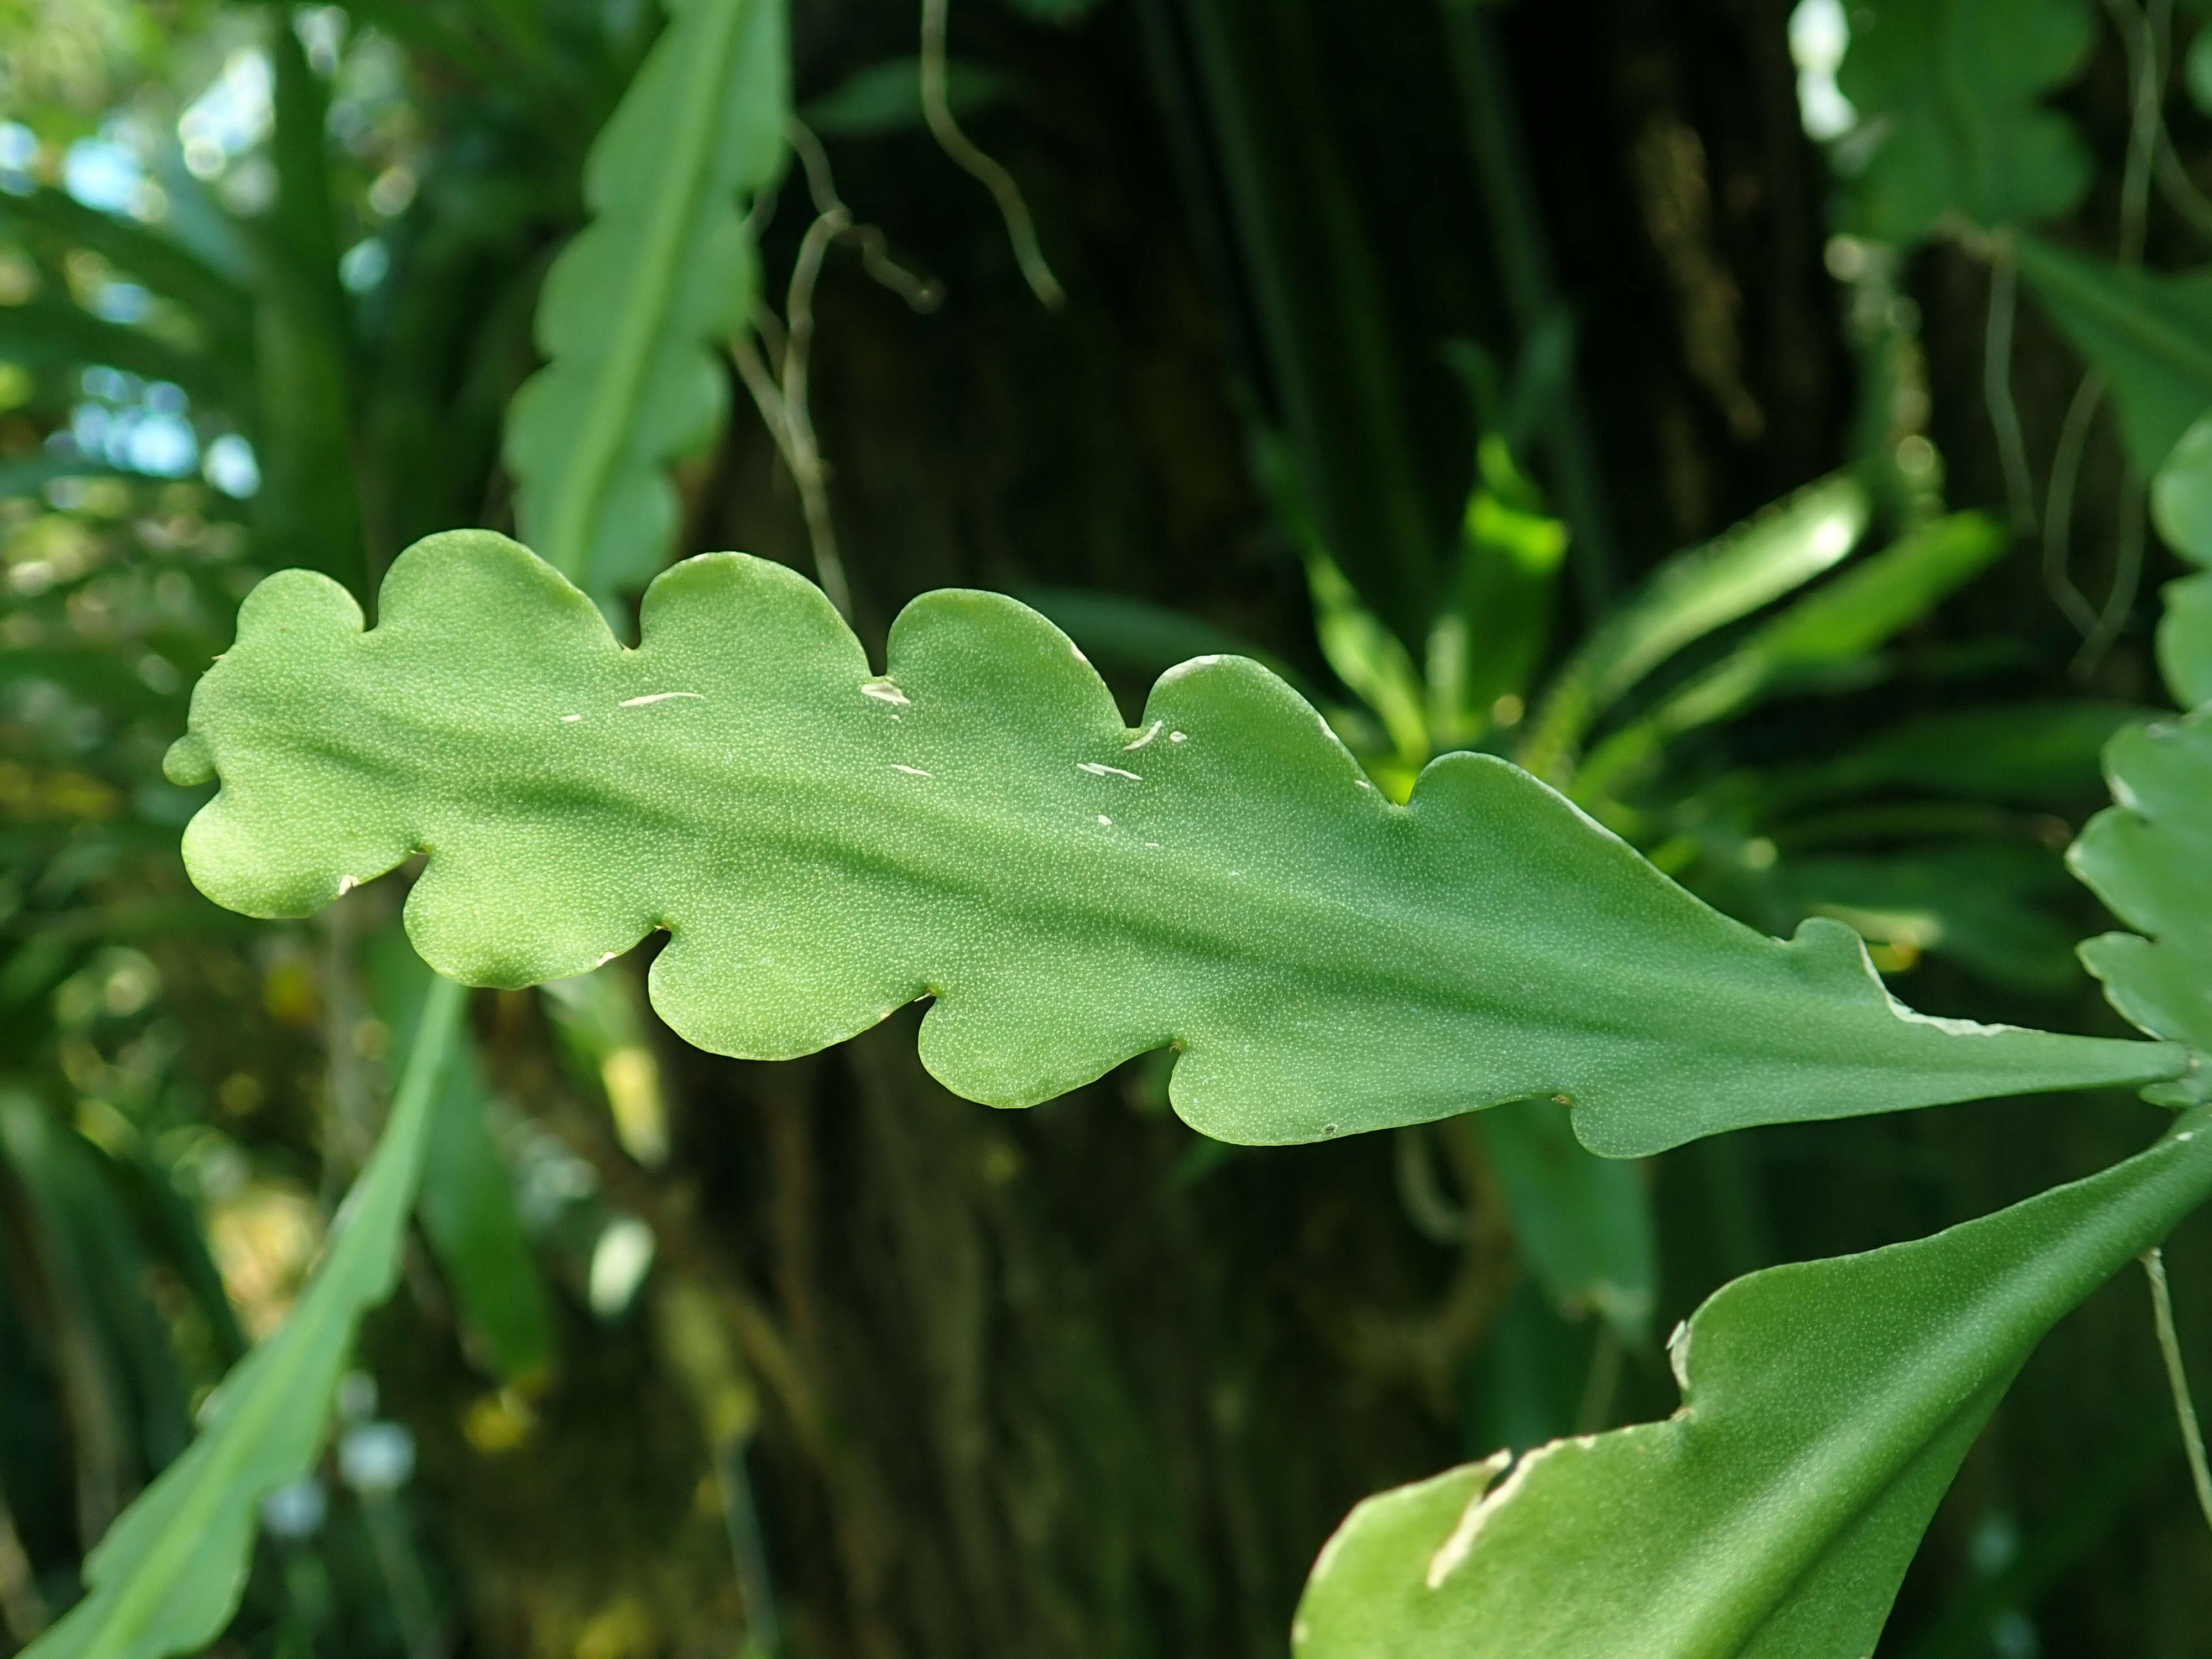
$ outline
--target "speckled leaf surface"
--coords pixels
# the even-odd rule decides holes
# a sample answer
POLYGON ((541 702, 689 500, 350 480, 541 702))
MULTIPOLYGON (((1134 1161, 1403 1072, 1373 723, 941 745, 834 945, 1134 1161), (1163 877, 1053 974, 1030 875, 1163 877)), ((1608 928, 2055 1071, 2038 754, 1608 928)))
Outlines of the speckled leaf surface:
POLYGON ((406 919, 425 959, 459 980, 507 987, 573 975, 664 928, 650 993, 672 1028, 703 1048, 757 1058, 797 1055, 842 1040, 924 994, 923 1060, 951 1089, 998 1105, 1038 1103, 1153 1047, 1181 1046, 1170 1096, 1191 1124, 1224 1140, 1277 1144, 1423 1121, 1511 1099, 1565 1095, 1593 1149, 1635 1156, 1741 1124, 1823 1118, 2029 1090, 2160 1080, 2186 1063, 2176 1048, 1936 1023, 1892 1002, 1846 927, 1816 918, 1785 945, 1711 911, 1534 778, 1493 757, 1454 754, 1430 765, 1407 808, 1383 800, 1310 708, 1274 676, 1241 658, 1200 659, 1164 676, 1133 729, 1064 635, 1011 599, 963 591, 923 595, 894 624, 883 677, 817 590, 784 568, 732 553, 691 559, 662 574, 644 600, 642 645, 624 649, 582 594, 525 549, 487 532, 449 532, 410 549, 387 576, 376 629, 335 584, 298 570, 269 578, 244 605, 238 641, 202 682, 171 775, 223 785, 185 837, 191 876, 216 901, 255 915, 299 915, 426 850, 406 919))
POLYGON ((1294 1626, 1295 1659, 1864 1659, 1873 1650, 1906 1565, 1958 1465, 2027 1353, 2054 1322, 2212 1194, 2212 1121, 2200 1112, 2150 1150, 2103 1173, 1931 1237, 1855 1256, 1771 1268, 1730 1283, 1705 1304, 1669 1345, 1685 1404, 1670 1419, 1536 1448, 1510 1468, 1504 1455, 1370 1498, 1355 1509, 1318 1558, 1294 1626))

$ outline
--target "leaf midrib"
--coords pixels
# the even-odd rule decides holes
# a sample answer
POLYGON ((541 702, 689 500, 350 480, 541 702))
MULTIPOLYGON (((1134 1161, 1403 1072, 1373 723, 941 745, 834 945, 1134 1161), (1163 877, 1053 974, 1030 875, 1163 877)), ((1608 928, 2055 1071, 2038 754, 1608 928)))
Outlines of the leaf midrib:
MULTIPOLYGON (((637 427, 636 409, 681 272, 681 253, 689 242, 707 185, 722 90, 727 83, 732 56, 750 0, 701 0, 698 8, 714 19, 713 50, 698 52, 679 123, 672 169, 682 185, 654 193, 638 284, 614 331, 612 349, 603 358, 570 471, 546 526, 544 558, 573 580, 583 583, 606 489, 629 434, 637 427)), ((581 234, 611 236, 620 222, 617 203, 608 203, 601 217, 581 234)), ((656 51, 675 45, 687 18, 674 20, 656 51)))

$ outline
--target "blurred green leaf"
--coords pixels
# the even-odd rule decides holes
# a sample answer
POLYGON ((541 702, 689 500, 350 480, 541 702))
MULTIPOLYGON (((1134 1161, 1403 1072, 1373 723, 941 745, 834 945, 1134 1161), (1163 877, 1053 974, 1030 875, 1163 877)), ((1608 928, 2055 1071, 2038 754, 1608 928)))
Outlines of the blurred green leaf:
POLYGON ((2050 901, 2068 890, 2063 867, 2052 853, 2021 845, 1978 842, 1876 856, 1790 856, 1778 867, 1777 875, 1797 912, 1829 915, 1852 925, 1869 939, 1915 954, 1926 951, 1949 957, 1990 983, 2037 994, 2052 995, 2080 983, 2072 935, 2050 901))
POLYGON ((362 1313, 386 1297, 396 1281, 407 1215, 422 1168, 434 1099, 466 1000, 463 988, 445 980, 435 983, 380 1142, 342 1207, 323 1260, 284 1324, 233 1370, 209 1403, 198 1438, 118 1519, 83 1565, 87 1595, 59 1621, 24 1650, 24 1659, 152 1659, 199 1650, 218 1637, 238 1605, 254 1536, 258 1501, 270 1492, 306 1474, 319 1455, 338 1382, 362 1313))
POLYGON ((1424 685, 1404 645, 1380 619, 1364 607, 1349 581, 1325 554, 1315 550, 1307 555, 1306 566, 1319 642, 1326 659, 1337 676, 1379 718, 1398 754, 1417 764, 1430 753, 1424 685))
POLYGON ((1091 669, 1046 620, 1000 595, 951 590, 916 599, 892 627, 885 679, 817 589, 783 566, 731 553, 690 559, 660 577, 646 599, 644 644, 625 651, 583 594, 521 546, 484 532, 430 538, 393 565, 374 633, 343 590, 307 571, 269 578, 242 607, 238 641, 195 689, 190 732, 170 752, 173 781, 223 783, 185 832, 186 866, 204 892, 250 915, 301 914, 430 848, 408 902, 409 933, 428 961, 471 981, 514 986, 577 974, 666 927, 651 975, 653 1004, 677 1032, 710 1051, 768 1059, 819 1049, 933 990, 920 1041, 925 1065, 955 1092, 1011 1106, 1049 1098, 1148 1048, 1179 1046, 1171 1098, 1189 1122, 1219 1139, 1280 1144, 1437 1118, 1503 1100, 1571 1095, 1586 1145, 1632 1156, 1747 1122, 1832 1116, 2004 1092, 2170 1078, 2185 1061, 2178 1049, 1923 1019, 1891 1001, 1849 928, 1814 918, 1786 945, 1711 912, 1534 779, 1492 757, 1462 753, 1431 763, 1408 811, 1382 800, 1310 707, 1255 663, 1213 658, 1165 676, 1133 730, 1091 669))
POLYGON ((2072 77, 2086 58, 2094 35, 2094 15, 2087 0, 1859 0, 1849 8, 1850 40, 1838 79, 1874 151, 1849 185, 1848 228, 1875 240, 1906 246, 1931 233, 1948 215, 1987 228, 2064 214, 2082 198, 2091 178, 2090 157, 2069 120, 2039 104, 2043 97, 2072 77))
POLYGON ((235 406, 240 387, 236 366, 216 357, 184 349, 145 329, 107 321, 62 298, 40 297, 19 306, 0 306, 0 357, 30 368, 73 368, 88 365, 105 365, 149 380, 174 383, 194 398, 222 406, 235 406))
MULTIPOLYGON (((823 138, 865 137, 919 128, 925 123, 920 90, 919 58, 908 57, 872 64, 854 72, 831 91, 805 103, 799 112, 801 120, 823 138)), ((999 72, 969 63, 949 60, 946 65, 946 100, 956 118, 963 118, 1004 98, 1010 82, 999 72)))
POLYGON ((1864 795, 1884 788, 1920 790, 1952 798, 2064 807, 2099 787, 2100 754, 2114 732, 2149 712, 2135 705, 2086 699, 2052 702, 2021 702, 1921 716, 1898 725, 1838 758, 1795 769, 1775 769, 1760 775, 1753 786, 1770 812, 1797 802, 1864 795))
POLYGON ((167 1324, 147 1293, 154 1264, 106 1154, 26 1096, 0 1096, 0 1149, 31 1202, 48 1294, 59 1317, 87 1327, 87 1338, 63 1359, 63 1370, 78 1371, 82 1395, 94 1395, 112 1419, 102 1427, 119 1442, 112 1449, 131 1482, 175 1457, 188 1438, 187 1390, 170 1343, 167 1324))
POLYGON ((1983 514, 1966 512, 1926 524, 1789 607, 1710 674, 1701 677, 1662 704, 1662 723, 1675 729, 1733 714, 1747 699, 1796 673, 1841 665, 1862 657, 1926 617, 1941 601, 1979 573, 2006 550, 2011 539, 2005 528, 1983 514))
POLYGON ((1541 1099, 1504 1103, 1473 1119, 1505 1194, 1517 1245, 1554 1305, 1568 1315, 1595 1310, 1632 1347, 1649 1341, 1658 1279, 1656 1230, 1643 1170, 1632 1161, 1597 1157, 1577 1142, 1567 1111, 1553 1100, 1541 1099))
MULTIPOLYGON (((2151 479, 2150 504, 2154 524, 2169 546, 2182 556, 2201 565, 2212 565, 2212 413, 2197 418, 2180 435, 2151 479)), ((2207 323, 2212 325, 2212 307, 2207 307, 2207 323)))
MULTIPOLYGON (((2151 508, 2159 532, 2173 550, 2199 565, 2212 565, 2212 414, 2197 419, 2182 435, 2151 483, 2151 508)), ((2164 588, 2164 611, 2157 639, 2160 666, 2180 707, 2190 709, 2212 701, 2212 571, 2172 583, 2164 588)), ((2212 29, 2199 37, 2212 41, 2212 29)))
POLYGON ((117 476, 121 471, 106 461, 56 450, 45 452, 26 459, 0 463, 0 499, 40 495, 58 479, 117 476))
POLYGON ((327 89, 307 60, 287 9, 269 7, 267 40, 274 80, 274 128, 269 145, 278 185, 271 213, 250 226, 256 270, 256 409, 252 429, 261 478, 252 502, 255 529, 270 563, 295 563, 324 571, 363 597, 370 592, 370 574, 356 468, 351 331, 347 302, 338 280, 339 252, 331 196, 327 89))
MULTIPOLYGON (((485 1085, 472 1041, 465 1028, 455 1031, 430 1112, 416 1212, 453 1299, 467 1347, 503 1381, 527 1382, 541 1379, 554 1363, 551 1313, 517 1209, 513 1177, 491 1134, 485 1085)), ((440 983, 394 927, 374 935, 366 952, 373 1001, 398 1052, 411 1053, 424 1009, 440 983)))
POLYGON ((253 306, 252 295, 187 248, 155 230, 85 205, 59 190, 40 185, 21 195, 0 195, 0 228, 15 222, 39 228, 94 252, 152 289, 178 301, 229 352, 250 356, 253 306))
POLYGON ((2158 660, 2163 675, 2182 705, 2193 708, 2212 702, 2212 571, 2167 584, 2163 592, 2165 609, 2157 639, 2158 660))
POLYGON ((586 975, 548 981, 540 987, 551 1022, 579 1068, 605 1093, 618 1138, 626 1152, 641 1164, 652 1168, 666 1162, 670 1151, 666 1105, 639 989, 621 964, 610 963, 586 975))
MULTIPOLYGON (((2104 984, 2115 1006, 2139 1028, 2212 1052, 2212 884, 2205 878, 2212 865, 2212 705, 2172 721, 2125 729, 2113 738, 2106 755, 2117 805, 2099 814, 2084 830, 2069 854, 2072 867, 2124 922, 2147 936, 2112 932, 2081 945, 2082 960, 2104 984)), ((2194 1098, 2211 1084, 2200 1064, 2174 1097, 2194 1098)))
POLYGON ((1866 528, 1871 504, 1866 488, 1850 474, 1837 474, 1806 487, 1711 542, 1674 556, 1596 627, 1547 691, 1519 758, 1530 771, 1549 779, 1565 773, 1589 726, 1654 669, 1690 643, 1758 610, 1832 568, 1853 549, 1866 528))
POLYGON ((1497 1457, 1371 1498, 1355 1509, 1316 1560, 1292 1630, 1296 1659, 1398 1659, 1431 1653, 1467 1659, 1634 1655, 1639 1659, 1862 1659, 1873 1650, 1905 1568, 1954 1471, 2025 1358, 2051 1324, 2212 1194, 2212 1115, 2196 1113, 2152 1149, 2106 1171, 1931 1237, 1855 1256, 1767 1269, 1726 1285, 1668 1344, 1685 1404, 1672 1419, 1497 1457))
POLYGON ((641 586, 669 557, 679 525, 676 491, 665 469, 709 445, 726 415, 727 373, 714 348, 745 324, 758 289, 757 258, 741 215, 741 200, 771 183, 783 161, 788 69, 784 0, 670 0, 670 21, 589 153, 584 192, 594 218, 555 261, 540 298, 536 333, 547 362, 516 394, 506 433, 505 458, 517 481, 516 521, 553 564, 603 603, 641 586))
POLYGON ((1218 218, 1245 289, 1235 303, 1249 306, 1255 362, 1238 371, 1254 383, 1248 428, 1256 478, 1302 555, 1322 549, 1353 583, 1366 605, 1403 641, 1419 641, 1431 623, 1453 500, 1434 498, 1425 484, 1421 453, 1431 428, 1409 393, 1391 275, 1379 256, 1373 193, 1358 176, 1347 126, 1360 119, 1358 103, 1341 97, 1340 75, 1309 13, 1263 0, 1190 0, 1180 9, 1188 47, 1190 104, 1182 117, 1213 136, 1203 158, 1188 153, 1184 165, 1218 169, 1218 218))
POLYGON ((1553 597, 1567 548, 1567 526, 1550 514, 1535 488, 1520 472, 1507 441, 1487 434, 1478 444, 1478 478, 1463 517, 1460 556, 1453 593, 1429 633, 1426 665, 1428 720, 1436 746, 1456 746, 1472 741, 1491 720, 1498 698, 1523 693, 1548 641, 1553 597))
POLYGON ((1729 718, 1770 691, 1787 689, 1793 678, 1855 663, 1923 617, 1948 595, 1982 570, 2010 544, 2009 532, 1984 514, 1966 513, 1932 521, 1791 605, 1717 663, 1665 698, 1648 714, 1612 736, 1592 755, 1575 780, 1578 795, 1603 790, 1621 773, 1687 731, 1729 718))
POLYGON ((2022 235, 2013 244, 2021 271, 2041 307, 2088 363, 2102 374, 2115 398, 2128 455, 2142 477, 2155 476, 2185 431, 2212 406, 2212 269, 2172 276, 2130 268, 2022 235))

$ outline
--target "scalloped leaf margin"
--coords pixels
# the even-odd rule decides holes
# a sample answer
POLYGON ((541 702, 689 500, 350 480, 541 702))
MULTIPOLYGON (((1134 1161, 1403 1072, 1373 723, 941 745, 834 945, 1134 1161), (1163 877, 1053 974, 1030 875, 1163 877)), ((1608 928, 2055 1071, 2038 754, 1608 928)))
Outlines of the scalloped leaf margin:
POLYGON ((999 594, 945 590, 916 599, 893 626, 884 676, 818 590, 785 568, 735 553, 699 556, 663 573, 644 599, 642 645, 624 648, 584 595, 524 547, 485 532, 433 536, 395 562, 374 631, 343 589, 307 571, 272 575, 243 606, 238 641, 199 684, 171 775, 223 784, 185 833, 187 867, 211 898, 253 915, 300 915, 425 851, 406 921, 424 958, 466 983, 515 986, 580 973, 664 929, 650 990, 661 1016, 700 1048, 763 1060, 818 1050, 927 995, 922 1060, 954 1091, 1000 1106, 1042 1102, 1152 1048, 1180 1048, 1170 1097, 1194 1127, 1248 1145, 1313 1140, 1547 1095, 1572 1101, 1577 1133, 1595 1151, 1633 1157, 1745 1124, 1835 1117, 2018 1091, 2161 1081, 2186 1066, 2179 1048, 1928 1019, 1891 1000, 1849 928, 1814 918, 1785 945, 1710 910, 1536 779, 1492 757, 1457 753, 1432 763, 1405 808, 1382 799, 1308 704, 1249 659, 1202 657, 1163 676, 1133 728, 1070 641, 1037 613, 999 594))

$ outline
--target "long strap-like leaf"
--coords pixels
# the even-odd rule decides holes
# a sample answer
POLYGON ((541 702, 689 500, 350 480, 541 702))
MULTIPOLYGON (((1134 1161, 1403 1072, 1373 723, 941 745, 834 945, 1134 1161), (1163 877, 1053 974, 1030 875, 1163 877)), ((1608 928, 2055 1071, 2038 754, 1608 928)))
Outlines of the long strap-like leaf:
POLYGON ((581 972, 659 927, 672 935, 652 972, 655 1006, 691 1042, 734 1055, 787 1057, 840 1041, 925 994, 924 1060, 951 1089, 1000 1105, 1036 1103, 1155 1046, 1182 1048, 1172 1096, 1187 1120, 1215 1137, 1257 1144, 1313 1139, 1544 1095, 1571 1097, 1587 1145, 1632 1156, 1745 1123, 1823 1118, 2027 1090, 2167 1079, 2188 1064, 2183 1049, 1926 1019, 1890 1000, 1849 928, 1816 917, 1784 945, 1710 910, 1529 775, 1488 755, 1453 754, 1431 765, 1407 808, 1385 801, 1310 707, 1265 669, 1239 658, 1199 659, 1164 677, 1133 729, 1070 642, 1039 615, 1000 595, 946 591, 917 599, 896 622, 883 678, 818 590, 781 566, 731 554, 690 560, 661 576, 645 600, 643 646, 625 651, 585 597, 521 546, 481 532, 424 541, 393 566, 374 632, 343 592, 309 572, 271 577, 245 605, 238 642, 200 684, 171 775, 224 786, 186 832, 186 862, 204 891, 249 915, 301 914, 428 849, 408 925, 426 959, 464 981, 511 986, 581 972))
POLYGON ((218 1389, 200 1436, 119 1517, 86 1561, 87 1595, 27 1650, 22 1659, 151 1659, 204 1648, 222 1632, 243 1590, 260 1498, 309 1472, 319 1452, 335 1391, 361 1315, 390 1294, 422 1162, 432 1102, 466 1000, 463 987, 443 979, 433 982, 384 1134, 341 1209, 328 1251, 287 1322, 236 1366, 218 1389))

